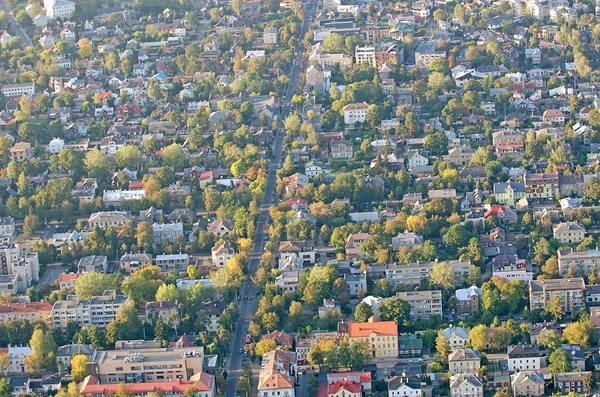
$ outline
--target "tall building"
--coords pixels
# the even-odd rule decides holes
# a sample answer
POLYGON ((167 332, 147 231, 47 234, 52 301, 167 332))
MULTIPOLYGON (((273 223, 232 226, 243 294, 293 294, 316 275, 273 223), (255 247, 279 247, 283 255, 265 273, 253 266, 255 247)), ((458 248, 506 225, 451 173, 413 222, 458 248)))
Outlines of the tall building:
POLYGON ((427 319, 434 315, 442 317, 443 309, 441 291, 437 290, 432 291, 420 291, 398 292, 397 297, 408 302, 412 308, 410 314, 412 320, 420 320, 427 319))
POLYGON ((591 249, 578 251, 572 250, 558 250, 558 263, 560 275, 565 275, 572 266, 574 271, 583 273, 587 275, 592 269, 594 264, 598 270, 600 267, 600 249, 591 249))
POLYGON ((113 290, 106 290, 103 295, 98 296, 94 296, 90 299, 81 299, 75 295, 68 296, 66 300, 56 301, 52 309, 55 328, 66 328, 69 321, 75 321, 80 327, 85 326, 97 325, 100 328, 105 328, 110 322, 114 320, 118 309, 130 302, 129 295, 119 295, 113 290))
POLYGON ((584 278, 566 278, 564 279, 557 279, 535 280, 529 282, 530 306, 531 310, 544 310, 547 306, 552 298, 556 296, 560 298, 565 312, 570 313, 574 313, 579 308, 585 306, 584 296, 585 286, 584 278))
POLYGON ((377 358, 390 357, 398 357, 398 330, 396 322, 392 321, 375 322, 372 317, 367 323, 360 323, 356 322, 348 323, 348 339, 350 344, 360 341, 367 341, 370 346, 373 356, 377 358))

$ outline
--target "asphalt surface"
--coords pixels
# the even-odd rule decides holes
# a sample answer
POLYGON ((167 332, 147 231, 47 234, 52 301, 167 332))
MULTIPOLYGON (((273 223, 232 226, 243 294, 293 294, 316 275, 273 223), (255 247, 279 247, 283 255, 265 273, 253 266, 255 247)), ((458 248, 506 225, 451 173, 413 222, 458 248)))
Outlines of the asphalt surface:
POLYGON ((23 43, 27 46, 34 46, 32 41, 24 30, 16 20, 11 10, 7 6, 4 0, 0 0, 0 9, 5 11, 8 15, 10 24, 12 28, 16 35, 22 39, 23 43))
MULTIPOLYGON (((249 278, 241 288, 240 295, 241 299, 240 310, 240 317, 236 324, 232 337, 229 356, 226 361, 226 368, 228 375, 226 392, 225 397, 250 397, 237 394, 236 388, 238 379, 243 373, 243 358, 239 351, 244 347, 245 337, 251 316, 256 313, 258 306, 256 287, 249 278)), ((285 133, 281 127, 276 136, 273 147, 274 156, 269 167, 263 202, 257 223, 253 249, 248 267, 248 275, 254 275, 258 267, 263 251, 265 240, 265 235, 262 231, 269 218, 269 208, 273 199, 276 185, 276 172, 282 160, 283 140, 285 133)), ((285 96, 282 100, 281 122, 285 119, 292 110, 291 100, 292 96, 296 90, 302 72, 303 60, 306 49, 302 41, 310 25, 314 20, 316 13, 316 0, 310 0, 305 6, 305 16, 299 37, 299 42, 296 54, 296 58, 291 68, 288 88, 285 96)))

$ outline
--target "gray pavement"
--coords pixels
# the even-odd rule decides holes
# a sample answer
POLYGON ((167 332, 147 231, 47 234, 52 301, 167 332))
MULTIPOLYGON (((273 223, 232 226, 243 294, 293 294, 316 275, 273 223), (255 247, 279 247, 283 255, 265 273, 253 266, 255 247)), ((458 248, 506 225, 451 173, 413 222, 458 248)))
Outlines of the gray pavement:
MULTIPOLYGON (((225 397, 238 397, 236 390, 237 381, 243 373, 243 367, 242 354, 238 353, 244 347, 244 339, 251 316, 257 311, 258 305, 255 286, 249 278, 241 288, 240 317, 233 332, 229 355, 226 361, 226 368, 228 375, 226 392, 225 397)), ((269 167, 263 202, 257 222, 253 249, 248 268, 249 275, 254 275, 258 267, 263 250, 265 240, 262 231, 269 218, 269 209, 276 185, 276 172, 278 168, 283 146, 284 131, 280 129, 277 133, 273 148, 274 160, 269 167)), ((288 89, 282 101, 281 121, 285 119, 291 111, 291 97, 296 91, 300 76, 302 72, 301 67, 306 49, 301 42, 316 14, 316 0, 309 0, 306 8, 295 59, 290 74, 288 89)))
POLYGON ((5 11, 8 15, 10 24, 16 35, 22 39, 23 43, 27 46, 33 46, 33 43, 25 31, 16 20, 11 10, 7 6, 4 0, 0 0, 0 9, 5 11))

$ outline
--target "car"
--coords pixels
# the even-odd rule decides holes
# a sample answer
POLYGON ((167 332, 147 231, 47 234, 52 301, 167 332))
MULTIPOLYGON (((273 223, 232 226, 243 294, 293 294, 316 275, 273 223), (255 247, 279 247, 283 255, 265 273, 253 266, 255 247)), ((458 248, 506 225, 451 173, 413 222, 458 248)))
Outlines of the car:
POLYGON ((388 377, 386 376, 388 376, 388 372, 386 371, 384 371, 384 376, 388 377))
POLYGON ((243 352, 243 348, 240 348, 239 350, 239 354, 242 354, 243 352))
POLYGON ((420 363, 424 361, 422 358, 420 358, 416 360, 419 364, 420 363))

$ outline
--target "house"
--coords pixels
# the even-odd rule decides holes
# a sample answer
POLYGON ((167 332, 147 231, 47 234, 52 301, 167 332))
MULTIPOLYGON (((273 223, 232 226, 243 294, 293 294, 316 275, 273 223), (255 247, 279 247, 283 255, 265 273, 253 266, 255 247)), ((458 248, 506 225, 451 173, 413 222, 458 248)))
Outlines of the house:
POLYGON ((464 348, 468 344, 470 343, 469 332, 468 330, 462 327, 458 326, 451 326, 444 329, 443 334, 444 338, 447 340, 451 350, 453 351, 464 348))
POLYGON ((301 263, 308 264, 314 264, 316 259, 316 245, 314 240, 300 240, 296 241, 284 241, 280 242, 279 251, 281 261, 284 262, 288 261, 290 257, 297 256, 301 261, 301 263))
POLYGON ((586 298, 586 305, 591 306, 596 306, 600 304, 600 286, 598 285, 590 285, 586 286, 585 294, 586 298))
POLYGON ((25 364, 25 357, 26 357, 33 353, 32 349, 28 346, 8 346, 8 355, 7 372, 12 373, 28 373, 29 371, 25 364))
POLYGON ((263 34, 263 43, 266 45, 276 45, 278 41, 278 31, 276 27, 268 27, 264 29, 263 34))
POLYGON ((286 193, 294 192, 302 187, 307 186, 309 182, 309 177, 304 174, 299 173, 295 173, 286 179, 286 193))
POLYGON ((208 225, 207 232, 212 233, 219 237, 228 236, 232 234, 234 225, 233 221, 226 219, 218 219, 208 225))
POLYGON ((461 373, 452 376, 450 380, 450 389, 451 397, 483 397, 483 382, 481 376, 477 374, 469 373, 461 373))
POLYGON ((120 211, 105 211, 103 212, 92 213, 88 219, 88 227, 91 229, 98 227, 101 229, 105 229, 111 227, 117 229, 121 227, 131 219, 130 214, 126 212, 120 211))
POLYGON ((160 301, 150 302, 146 302, 145 309, 145 318, 148 323, 153 324, 160 315, 165 324, 170 323, 174 317, 177 313, 177 302, 164 301, 160 301))
POLYGON ((556 390, 566 395, 572 392, 575 393, 587 395, 590 391, 590 388, 586 385, 590 384, 586 380, 587 377, 592 376, 592 373, 588 371, 581 371, 579 372, 572 372, 556 373, 553 378, 555 391, 556 390))
POLYGON ((346 240, 345 246, 346 258, 357 259, 364 257, 366 255, 361 250, 362 244, 367 240, 372 237, 370 233, 353 233, 348 236, 346 240))
POLYGON ((578 250, 569 249, 565 250, 557 250, 558 258, 559 274, 564 275, 568 272, 570 268, 577 272, 587 275, 594 267, 599 268, 600 262, 600 250, 596 249, 578 250))
POLYGON ((349 104, 343 107, 344 123, 348 126, 352 126, 356 123, 362 123, 366 121, 366 112, 369 106, 365 101, 361 103, 357 103, 349 104))
POLYGON ((95 255, 87 256, 83 257, 79 260, 78 267, 78 273, 86 273, 95 272, 106 273, 108 268, 107 262, 107 256, 95 255))
MULTIPOLYGON (((155 392, 158 390, 173 397, 182 397, 186 394, 188 390, 193 390, 197 397, 216 397, 216 386, 215 377, 205 372, 198 372, 185 378, 172 376, 177 380, 170 380, 153 382, 129 383, 109 383, 103 382, 96 376, 87 376, 80 385, 79 392, 82 395, 98 397, 107 397, 115 395, 123 387, 127 389, 132 397, 142 397, 155 392)), ((197 353, 193 357, 201 362, 204 359, 203 354, 188 349, 189 354, 178 352, 177 355, 182 356, 185 361, 189 361, 194 353, 197 353)), ((153 357, 154 360, 160 360, 160 357, 153 357)), ((164 364, 167 365, 182 365, 180 364, 164 364)), ((142 354, 148 355, 144 351, 142 354)))
POLYGON ((170 243, 175 243, 178 237, 183 237, 183 224, 181 223, 161 224, 155 223, 152 225, 153 235, 153 240, 154 244, 159 245, 164 241, 168 241, 170 243))
POLYGON ((366 323, 352 322, 348 323, 348 338, 350 345, 359 341, 368 341, 372 354, 374 358, 396 358, 398 355, 398 328, 395 321, 376 321, 372 318, 366 323))
POLYGON ((563 308, 566 313, 575 313, 581 307, 585 306, 584 298, 585 284, 583 278, 564 278, 560 279, 534 280, 530 281, 529 286, 530 304, 531 310, 544 310, 549 303, 553 296, 560 297, 563 308))
POLYGON ((526 196, 525 185, 519 182, 504 182, 500 183, 494 183, 493 188, 494 197, 496 202, 500 204, 505 205, 515 206, 517 202, 526 196))
POLYGON ((460 146, 451 149, 448 151, 448 155, 444 156, 444 159, 453 163, 457 165, 463 166, 467 165, 470 161, 472 156, 475 152, 475 149, 468 147, 464 146, 460 146))
POLYGON ((538 338, 544 334, 549 331, 553 331, 559 338, 562 332, 562 329, 558 323, 552 322, 544 322, 542 323, 532 324, 530 328, 530 337, 532 345, 536 345, 538 338))
POLYGON ((7 386, 12 390, 11 394, 12 396, 25 395, 31 393, 32 389, 31 378, 29 377, 20 377, 16 376, 11 378, 7 383, 7 386))
POLYGON ((475 286, 473 286, 468 288, 458 289, 455 291, 455 295, 457 302, 457 313, 462 314, 468 313, 469 314, 474 314, 478 312, 480 308, 480 302, 482 294, 482 290, 475 286))
POLYGON ((152 255, 145 253, 139 253, 135 254, 126 254, 121 257, 119 263, 119 267, 129 273, 132 273, 142 268, 147 266, 152 265, 152 255))
POLYGON ((427 166, 429 163, 428 157, 423 154, 419 151, 412 151, 408 153, 407 157, 408 169, 411 170, 417 170, 427 166))
POLYGON ((354 381, 343 379, 345 380, 338 380, 332 383, 327 385, 327 397, 361 397, 362 395, 360 383, 354 381))
POLYGON ((398 235, 392 238, 391 244, 393 251, 398 251, 401 247, 415 248, 424 244, 423 236, 418 235, 415 233, 407 231, 403 233, 398 233, 398 235))
POLYGON ((211 250, 212 264, 217 267, 222 267, 226 266, 228 262, 232 259, 235 254, 235 251, 233 247, 227 243, 224 242, 218 246, 213 247, 211 250))
POLYGON ((410 376, 406 376, 395 376, 388 378, 388 397, 421 397, 422 395, 421 381, 419 377, 410 376))
POLYGON ((270 333, 263 334, 260 340, 274 340, 278 346, 291 350, 293 346, 293 339, 291 335, 277 330, 275 330, 270 333))
POLYGON ((190 258, 188 254, 166 254, 162 255, 157 255, 155 260, 155 264, 161 268, 163 272, 167 272, 171 270, 177 270, 182 271, 186 270, 189 265, 190 258))
POLYGON ((14 217, 10 216, 6 216, 8 217, 0 217, 0 237, 13 237, 15 234, 16 230, 16 226, 14 217))
POLYGON ((497 205, 489 205, 484 215, 485 219, 492 217, 504 223, 516 223, 518 220, 518 216, 515 211, 511 208, 507 206, 497 205))
POLYGON ((332 160, 343 159, 348 159, 353 157, 353 146, 351 141, 345 140, 334 140, 330 142, 330 151, 332 160))
POLYGON ((421 356, 423 352, 423 340, 419 338, 414 334, 406 334, 398 336, 398 342, 399 356, 402 357, 402 356, 409 357, 421 356))
POLYGON ((478 350, 470 348, 462 348, 454 351, 450 353, 448 358, 449 366, 449 371, 454 374, 462 374, 475 373, 480 367, 481 356, 478 350))
POLYGON ((585 371, 586 354, 584 350, 580 345, 574 344, 562 344, 561 349, 565 351, 570 358, 571 356, 571 364, 574 370, 578 370, 585 371))
POLYGON ((544 386, 545 382, 542 374, 535 371, 521 371, 511 375, 511 386, 514 396, 539 397, 544 396, 544 386))
POLYGON ((586 229, 582 224, 575 222, 563 222, 553 226, 553 237, 561 243, 566 244, 578 244, 582 242, 585 237, 586 233, 586 229))
POLYGON ((60 346, 56 353, 56 360, 57 364, 61 369, 65 370, 69 368, 71 359, 74 355, 83 354, 91 358, 96 351, 96 347, 91 344, 85 344, 73 343, 68 345, 60 346))
MULTIPOLYGON (((354 382, 358 384, 362 392, 368 395, 371 394, 372 388, 372 379, 371 372, 364 371, 366 372, 355 372, 333 373, 327 373, 327 384, 330 385, 338 381, 342 380, 346 380, 354 382)), ((298 349, 296 349, 296 353, 298 353, 298 349)))
POLYGON ((565 120, 565 117, 563 113, 560 109, 548 109, 543 113, 542 118, 543 122, 545 122, 557 124, 564 124, 565 120))
POLYGON ((520 371, 539 370, 541 367, 541 353, 532 345, 520 345, 513 345, 509 346, 507 352, 508 364, 508 368, 511 372, 520 371))
POLYGON ((559 192, 559 180, 557 174, 547 173, 526 173, 524 177, 525 189, 526 197, 534 199, 545 198, 554 198, 558 196, 559 192))
POLYGON ((259 374, 258 388, 258 395, 263 396, 272 396, 295 397, 295 380, 290 374, 289 364, 277 360, 277 354, 271 354, 269 359, 262 368, 259 374))
POLYGON ((31 144, 27 142, 18 142, 10 149, 9 154, 9 158, 11 161, 20 162, 30 160, 34 154, 34 150, 31 144))

